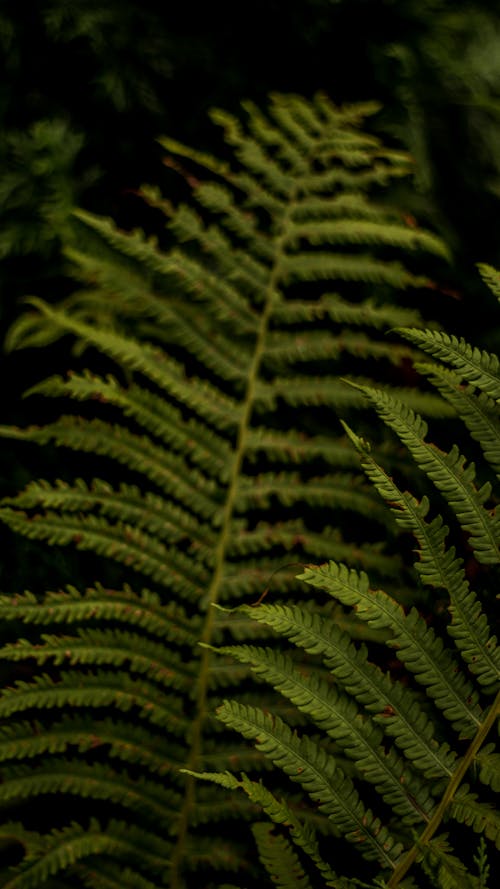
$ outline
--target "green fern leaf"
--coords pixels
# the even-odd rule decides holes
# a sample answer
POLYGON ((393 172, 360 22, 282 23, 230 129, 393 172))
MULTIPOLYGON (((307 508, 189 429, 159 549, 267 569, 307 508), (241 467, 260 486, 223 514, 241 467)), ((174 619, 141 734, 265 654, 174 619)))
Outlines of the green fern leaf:
POLYGON ((451 814, 455 819, 472 827, 474 831, 483 834, 496 845, 500 849, 500 815, 493 805, 478 800, 477 794, 468 792, 468 787, 464 784, 457 793, 450 807, 451 814))
POLYGON ((479 769, 480 780, 484 783, 491 786, 496 793, 500 790, 500 754, 493 752, 495 748, 494 745, 487 745, 478 753, 477 762, 479 769))
POLYGON ((166 830, 177 810, 181 798, 179 792, 172 791, 168 794, 158 790, 153 781, 133 781, 122 770, 112 774, 107 766, 89 765, 69 761, 55 765, 51 760, 40 762, 34 777, 31 768, 21 767, 12 770, 11 777, 2 783, 0 790, 0 798, 4 804, 12 799, 22 800, 27 797, 34 798, 38 795, 54 794, 60 796, 64 794, 71 794, 77 797, 117 802, 125 808, 138 812, 153 825, 156 821, 166 830))
POLYGON ((425 685, 429 694, 444 714, 466 738, 481 725, 481 711, 476 690, 460 672, 450 652, 444 649, 442 642, 425 624, 414 607, 406 616, 401 607, 382 591, 370 589, 367 576, 331 562, 323 566, 310 566, 300 577, 312 585, 320 587, 343 604, 354 607, 358 617, 376 627, 390 628, 392 639, 390 644, 395 647, 397 656, 414 675, 418 681, 425 685))
POLYGON ((452 621, 449 631, 470 668, 482 684, 489 685, 494 689, 500 679, 500 652, 477 597, 470 589, 465 576, 462 560, 455 557, 455 548, 446 546, 448 530, 439 515, 429 523, 427 519, 429 508, 428 498, 424 497, 420 502, 408 492, 401 492, 394 482, 372 457, 366 443, 346 427, 351 439, 362 455, 362 465, 367 475, 391 508, 400 527, 405 531, 412 531, 419 545, 416 567, 423 581, 433 587, 445 589, 450 597, 450 610, 452 621))
POLYGON ((479 442, 485 457, 498 475, 500 475, 500 428, 498 420, 498 409, 494 401, 483 393, 477 393, 472 386, 467 388, 460 384, 460 377, 453 371, 434 365, 429 365, 418 361, 415 366, 420 373, 425 374, 441 393, 455 408, 461 419, 465 424, 472 438, 479 442))
POLYGON ((412 761, 412 765, 434 778, 452 775, 455 758, 446 744, 438 744, 433 735, 433 728, 418 700, 405 688, 394 682, 369 662, 365 646, 355 647, 350 636, 344 632, 332 621, 328 621, 322 616, 294 606, 261 604, 257 607, 240 606, 231 616, 236 618, 241 613, 253 620, 267 624, 309 653, 322 655, 325 664, 340 685, 361 704, 374 714, 378 725, 391 736, 412 761))
POLYGON ((273 883, 282 889, 294 889, 294 887, 304 887, 304 889, 310 889, 311 885, 295 853, 286 838, 273 832, 272 826, 266 823, 256 823, 252 828, 259 852, 259 856, 273 883))
POLYGON ((499 275, 498 271, 489 265, 484 263, 479 263, 477 266, 481 276, 492 292, 497 298, 500 296, 499 289, 499 275))
POLYGON ((377 858, 387 867, 394 867, 394 862, 402 851, 400 846, 369 810, 365 810, 352 783, 335 764, 333 760, 309 738, 295 736, 284 722, 275 716, 267 716, 259 710, 232 702, 225 702, 218 710, 219 719, 252 740, 256 740, 259 750, 268 757, 294 781, 300 784, 337 828, 343 832, 349 841, 360 846, 361 853, 369 859, 377 858))
POLYGON ((313 674, 304 676, 304 668, 295 668, 291 659, 273 650, 239 645, 222 647, 219 651, 251 665, 253 671, 291 701, 300 711, 309 715, 320 729, 332 738, 343 752, 354 760, 364 779, 375 785, 377 792, 404 822, 412 823, 427 819, 434 804, 405 767, 404 761, 392 752, 386 755, 381 747, 383 735, 381 729, 363 721, 359 710, 349 699, 338 694, 332 686, 313 674))
POLYGON ((479 388, 496 401, 500 396, 499 363, 496 355, 471 346, 462 338, 458 338, 438 331, 423 331, 403 328, 398 331, 406 338, 434 357, 453 367, 461 377, 479 388))
MULTIPOLYGON (((394 544, 392 519, 360 474, 343 432, 333 433, 338 411, 363 411, 364 397, 341 380, 345 359, 355 366, 361 385, 371 384, 375 365, 394 382, 399 361, 413 359, 416 349, 385 334, 387 327, 423 324, 418 310, 393 306, 394 288, 418 288, 426 281, 417 252, 447 257, 439 238, 411 224, 381 195, 384 187, 412 170, 409 158, 359 131, 372 106, 335 107, 323 96, 308 100, 274 96, 266 116, 249 104, 247 125, 224 113, 215 113, 233 157, 225 163, 169 140, 167 165, 176 170, 178 158, 196 168, 186 173, 191 205, 176 207, 151 187, 144 196, 168 224, 162 239, 120 230, 110 221, 79 210, 66 254, 81 287, 54 307, 35 299, 10 332, 10 347, 46 345, 69 333, 80 363, 98 367, 32 385, 32 396, 69 401, 67 414, 40 427, 2 427, 0 433, 16 440, 65 448, 103 465, 90 482, 82 465, 76 481, 35 481, 0 505, 3 523, 35 541, 76 548, 118 562, 121 590, 93 583, 85 593, 71 587, 41 595, 2 596, 6 633, 3 661, 7 685, 0 698, 2 776, 10 804, 38 824, 41 845, 31 859, 28 853, 8 878, 36 886, 56 881, 117 889, 121 868, 124 886, 217 885, 235 872, 252 885, 262 876, 244 838, 231 829, 235 819, 253 817, 254 801, 221 802, 209 784, 196 789, 191 773, 233 765, 258 773, 273 766, 209 714, 242 683, 249 712, 257 700, 246 665, 217 659, 210 646, 240 639, 255 646, 271 637, 270 628, 244 614, 229 617, 210 606, 259 600, 267 587, 275 598, 307 596, 289 565, 335 556, 398 585, 405 568, 394 544), (75 827, 75 859, 65 858, 71 832, 50 833, 41 801, 63 797, 59 826, 81 797, 89 814, 99 810, 101 836, 93 851, 75 827), (371 547, 353 546, 359 516, 375 530, 371 547), (143 833, 150 833, 153 857, 135 855, 143 833), (167 864, 158 869, 153 859, 159 847, 167 864), (339 531, 346 513, 353 531, 339 531), (122 830, 125 846, 113 845, 122 830)), ((402 777, 415 789, 416 807, 431 805, 414 775, 431 774, 437 788, 453 769, 456 757, 428 717, 415 690, 393 685, 339 627, 383 643, 388 632, 363 625, 336 607, 340 638, 322 654, 339 678, 341 697, 353 686, 360 708, 366 699, 371 721, 354 733, 357 760, 366 755, 373 788, 382 787, 388 803, 412 809, 402 777), (411 750, 416 766, 401 767, 411 750), (398 752, 385 752, 394 737, 398 752)), ((311 879, 328 879, 329 865, 314 849, 311 826, 335 836, 328 815, 342 822, 368 858, 391 871, 402 847, 398 833, 360 800, 349 775, 332 771, 341 781, 325 800, 326 814, 313 807, 293 841, 300 861, 312 855, 311 879)), ((314 794, 323 763, 334 771, 334 761, 315 737, 299 739, 290 730, 289 761, 311 754, 315 767, 307 776, 314 794)), ((428 415, 452 415, 440 396, 401 387, 403 398, 428 415)), ((273 712, 298 729, 311 718, 283 697, 273 712)), ((260 687, 257 701, 265 707, 273 693, 260 687)), ((353 769, 354 758, 340 751, 343 766, 353 769)), ((322 698, 325 668, 319 665, 318 678, 322 698)), ((295 787, 294 811, 306 777, 295 787)))
POLYGON ((462 861, 456 856, 451 853, 449 844, 447 840, 447 835, 443 835, 432 840, 424 851, 425 855, 424 860, 425 869, 429 876, 440 889, 474 889, 478 888, 478 880, 470 874, 462 861))
POLYGON ((76 824, 59 831, 54 831, 49 835, 44 849, 31 852, 26 857, 20 873, 8 880, 4 889, 33 889, 48 878, 90 856, 100 855, 125 861, 140 861, 147 862, 148 866, 159 875, 168 868, 167 848, 165 844, 162 851, 149 834, 118 822, 108 823, 105 832, 94 818, 86 828, 76 824))
POLYGON ((201 780, 210 781, 232 790, 241 789, 255 803, 261 806, 271 820, 276 824, 285 826, 290 832, 290 836, 295 845, 306 853, 308 858, 316 867, 321 874, 326 886, 330 886, 334 889, 342 889, 344 881, 335 874, 323 859, 320 852, 317 838, 313 828, 309 825, 301 823, 297 815, 283 800, 279 800, 260 782, 251 781, 244 773, 239 780, 229 773, 196 773, 196 777, 201 780))
POLYGON ((491 492, 491 484, 485 483, 478 490, 474 484, 475 468, 472 463, 465 467, 465 460, 456 446, 452 447, 449 453, 445 453, 435 446, 425 442, 427 431, 427 424, 410 409, 386 393, 362 387, 362 391, 371 402, 381 417, 396 433, 407 447, 415 460, 443 494, 456 514, 463 528, 470 533, 470 539, 478 560, 487 564, 498 563, 500 559, 500 522, 496 512, 493 516, 483 507, 491 492))

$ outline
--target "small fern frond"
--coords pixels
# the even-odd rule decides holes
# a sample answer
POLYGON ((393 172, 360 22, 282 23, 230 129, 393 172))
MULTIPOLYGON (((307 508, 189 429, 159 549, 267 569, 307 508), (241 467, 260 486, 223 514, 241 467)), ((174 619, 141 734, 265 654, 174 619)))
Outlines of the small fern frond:
POLYGON ((462 655, 480 682, 495 691, 500 679, 500 652, 476 594, 470 588, 466 578, 462 560, 456 557, 455 549, 447 545, 448 530, 439 515, 429 523, 427 517, 430 505, 426 496, 420 502, 408 492, 401 492, 393 480, 376 462, 371 455, 369 447, 344 424, 347 431, 362 457, 363 468, 375 487, 390 506, 398 524, 403 530, 412 532, 419 546, 418 557, 415 566, 423 581, 433 587, 445 589, 450 598, 451 625, 448 629, 462 655))
POLYGON ((132 383, 124 389, 111 374, 104 378, 87 371, 81 374, 73 373, 65 379, 59 376, 54 376, 32 387, 25 395, 42 395, 50 397, 68 397, 77 401, 91 401, 118 406, 126 418, 132 418, 146 432, 168 444, 175 452, 189 452, 191 460, 205 472, 221 477, 230 455, 230 449, 227 442, 215 434, 205 425, 198 422, 193 418, 186 420, 180 411, 156 394, 132 383))
POLYGON ((189 727, 189 721, 183 714, 181 700, 171 695, 158 701, 158 688, 144 681, 134 681, 123 675, 101 671, 96 675, 88 673, 83 676, 86 682, 82 683, 82 676, 74 671, 62 672, 56 681, 47 674, 37 675, 31 684, 19 679, 12 688, 7 688, 0 702, 0 717, 4 718, 33 709, 43 711, 63 708, 67 706, 77 708, 89 707, 97 708, 114 706, 122 713, 132 711, 137 712, 145 721, 161 727, 175 735, 182 737, 189 727))
POLYGON ((219 719, 248 738, 256 741, 259 750, 287 774, 292 781, 299 783, 312 799, 318 803, 318 807, 338 829, 345 833, 347 839, 358 846, 363 856, 369 859, 378 859, 384 866, 394 867, 394 863, 401 851, 401 847, 380 822, 370 811, 365 809, 351 781, 341 770, 330 756, 310 738, 296 736, 278 717, 266 715, 259 710, 232 702, 226 702, 216 711, 219 719))
POLYGON ((70 585, 66 590, 48 593, 42 603, 31 592, 0 597, 0 606, 5 619, 36 625, 83 622, 90 626, 93 622, 116 622, 132 625, 135 630, 142 629, 164 642, 176 640, 191 647, 197 639, 193 621, 188 619, 184 610, 178 603, 161 604, 158 594, 143 589, 139 595, 126 585, 122 590, 104 589, 100 583, 82 593, 70 585))
POLYGON ((460 671, 457 663, 449 651, 445 649, 442 642, 426 624, 413 607, 407 616, 401 607, 383 591, 370 589, 367 576, 332 562, 323 566, 311 566, 299 577, 315 586, 322 588, 343 604, 353 607, 358 617, 376 627, 389 628, 391 635, 391 645, 395 647, 397 656, 422 684, 446 717, 463 736, 468 737, 481 725, 481 709, 477 692, 472 685, 460 671))
POLYGON ((484 457, 490 463, 498 478, 500 475, 500 415, 498 407, 493 399, 483 393, 478 394, 472 386, 466 387, 461 384, 460 378, 455 372, 437 365, 432 365, 421 362, 417 362, 415 366, 419 373, 425 375, 447 400, 455 407, 457 414, 466 426, 472 438, 480 444, 484 457))
POLYGON ((262 809, 275 824, 284 826, 289 832, 291 839, 295 845, 306 853, 308 861, 312 862, 322 876, 326 886, 335 889, 343 889, 344 883, 323 859, 319 849, 318 839, 312 826, 301 822, 295 811, 291 809, 283 799, 278 799, 260 782, 252 781, 243 773, 239 780, 228 772, 224 773, 196 773, 195 777, 201 780, 211 781, 231 790, 242 790, 254 803, 259 805, 262 809))
POLYGON ((406 770, 404 761, 393 751, 386 755, 382 746, 383 733, 381 729, 362 720, 360 711, 352 701, 336 692, 334 687, 314 674, 308 675, 304 667, 294 667, 292 659, 274 650, 240 645, 223 647, 220 652, 250 665, 255 674, 262 677, 301 711, 309 716, 319 728, 334 740, 339 749, 355 762, 364 779, 373 784, 380 795, 404 823, 414 823, 426 819, 433 805, 418 781, 414 781, 410 772, 406 770))
POLYGON ((260 859, 273 883, 280 889, 311 889, 311 885, 297 856, 292 847, 285 837, 279 834, 275 833, 272 826, 265 822, 253 824, 252 830, 257 846, 260 859))
POLYGON ((35 777, 29 767, 18 767, 12 770, 11 776, 0 785, 0 799, 3 804, 13 799, 21 800, 25 798, 51 794, 61 796, 67 794, 84 799, 88 798, 118 803, 126 809, 139 813, 152 824, 156 821, 167 831, 181 800, 180 793, 172 791, 167 794, 152 781, 134 781, 123 771, 111 772, 107 766, 89 765, 72 761, 54 763, 49 760, 40 762, 35 777))
POLYGON ((94 859, 90 858, 87 863, 80 863, 74 866, 75 877, 81 879, 84 886, 90 889, 119 889, 124 886, 133 886, 137 889, 157 889, 157 882, 153 882, 144 877, 138 870, 131 867, 118 865, 109 860, 105 862, 101 859, 94 859))
POLYGON ((85 629, 80 628, 75 636, 42 634, 39 641, 35 643, 21 639, 11 645, 7 644, 0 652, 0 658, 13 662, 33 658, 40 666, 52 661, 56 666, 84 664, 91 665, 104 665, 123 668, 125 665, 132 673, 142 675, 162 685, 186 692, 194 681, 193 662, 183 660, 176 652, 166 651, 163 643, 154 643, 140 634, 118 630, 85 629))
POLYGON ((424 331, 402 328, 398 332, 404 337, 412 342, 424 351, 454 368, 460 377, 480 389, 487 395, 497 401, 500 397, 500 385, 499 362, 497 356, 468 344, 464 339, 438 331, 424 331))
POLYGON ((364 646, 356 647, 350 636, 332 622, 319 615, 295 606, 261 604, 257 607, 241 606, 233 613, 236 618, 241 613, 251 619, 268 625, 310 654, 321 655, 327 668, 335 677, 336 682, 373 714, 376 722, 412 760, 412 765, 421 770, 429 777, 440 778, 452 775, 455 758, 447 745, 436 743, 431 723, 416 697, 406 688, 393 681, 368 660, 368 652, 364 646))
POLYGON ((47 837, 43 849, 38 849, 28 852, 19 873, 4 884, 6 889, 32 889, 62 871, 89 857, 97 855, 128 862, 142 862, 151 871, 159 876, 168 869, 168 843, 161 848, 159 843, 155 843, 149 833, 119 822, 109 822, 104 831, 95 818, 85 827, 75 823, 61 830, 54 831, 47 837))
POLYGON ((487 564, 500 563, 500 521, 495 512, 492 516, 483 506, 491 494, 491 485, 488 481, 479 488, 475 486, 475 468, 473 463, 465 466, 465 459, 454 444, 448 453, 426 442, 427 424, 410 409, 387 393, 364 387, 362 390, 386 424, 395 431, 412 455, 417 464, 427 475, 441 492, 455 513, 461 525, 470 535, 470 540, 478 560, 487 564))
POLYGON ((25 761, 46 753, 53 754, 77 752, 82 753, 101 749, 107 751, 110 761, 116 759, 125 764, 136 764, 152 775, 159 776, 176 773, 183 763, 183 745, 171 738, 168 744, 168 757, 149 727, 103 719, 97 726, 83 713, 52 722, 50 727, 35 720, 2 727, 0 738, 0 761, 14 760, 25 761))
POLYGON ((438 889, 479 889, 477 878, 471 875, 466 866, 456 855, 452 854, 447 833, 435 838, 422 850, 423 856, 422 866, 424 871, 438 889))
POLYGON ((483 801, 478 800, 477 795, 468 791, 468 787, 465 785, 460 788, 450 806, 450 813, 456 820, 473 828, 475 832, 480 833, 493 842, 497 848, 500 848, 500 814, 494 806, 483 801))
POLYGON ((53 324, 66 332, 71 333, 94 346, 123 366, 140 373, 162 389, 190 407, 204 419, 223 429, 236 426, 239 417, 240 407, 236 401, 227 396, 219 389, 205 381, 194 378, 187 380, 183 366, 156 346, 126 338, 108 328, 102 330, 76 319, 72 315, 53 308, 43 301, 33 298, 30 302, 53 324))
POLYGON ((483 263, 478 263, 477 266, 482 278, 494 295, 500 300, 500 279, 498 270, 487 264, 483 263))
POLYGON ((492 744, 486 746, 478 753, 477 760, 480 780, 485 784, 490 785, 495 792, 500 792, 500 753, 493 752, 495 748, 492 744))

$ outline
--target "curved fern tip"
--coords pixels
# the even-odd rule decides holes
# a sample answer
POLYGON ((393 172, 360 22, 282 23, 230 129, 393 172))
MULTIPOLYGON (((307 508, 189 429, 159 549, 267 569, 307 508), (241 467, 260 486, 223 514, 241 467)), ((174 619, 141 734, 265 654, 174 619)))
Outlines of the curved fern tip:
POLYGON ((371 452, 371 444, 366 440, 356 434, 352 429, 345 421, 341 419, 340 422, 346 433, 349 438, 359 452, 367 454, 371 452))

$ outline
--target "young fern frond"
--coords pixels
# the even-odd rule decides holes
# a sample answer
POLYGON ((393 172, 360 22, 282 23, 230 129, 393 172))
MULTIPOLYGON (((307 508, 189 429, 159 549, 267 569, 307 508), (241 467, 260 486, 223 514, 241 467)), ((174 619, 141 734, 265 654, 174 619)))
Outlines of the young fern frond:
POLYGON ((259 857, 275 885, 282 889, 311 889, 311 884, 303 870, 298 858, 288 840, 279 834, 274 834, 270 825, 266 823, 258 823, 253 826, 252 831, 256 841, 259 857))

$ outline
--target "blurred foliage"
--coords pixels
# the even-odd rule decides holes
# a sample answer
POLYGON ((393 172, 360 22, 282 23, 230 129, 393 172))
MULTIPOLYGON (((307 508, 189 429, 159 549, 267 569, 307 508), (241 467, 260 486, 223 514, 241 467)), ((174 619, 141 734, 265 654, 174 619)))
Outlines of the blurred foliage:
POLYGON ((394 97, 385 115, 393 120, 392 131, 414 154, 416 161, 415 185, 422 198, 420 205, 432 203, 439 217, 441 226, 463 264, 466 258, 473 264, 482 248, 498 254, 496 231, 487 224, 497 216, 500 193, 500 15, 486 6, 458 3, 453 6, 440 0, 430 0, 426 3, 406 3, 412 37, 394 42, 385 48, 386 61, 382 79, 387 85, 394 84, 394 97))
MULTIPOLYGON (((244 97, 259 101, 271 90, 308 94, 322 88, 337 102, 377 99, 385 105, 378 126, 412 151, 416 160, 416 209, 427 216, 449 240, 461 262, 499 261, 499 248, 489 222, 496 217, 500 191, 500 18, 487 2, 429 0, 289 0, 285 13, 280 0, 257 0, 246 8, 224 0, 206 7, 190 2, 159 5, 151 0, 74 0, 41 0, 28 10, 12 0, 4 0, 0 14, 0 44, 4 67, 0 90, 0 157, 3 163, 0 183, 5 229, 1 255, 45 256, 52 221, 59 226, 61 215, 47 214, 47 202, 62 207, 74 199, 93 210, 130 218, 130 195, 144 179, 155 178, 160 159, 153 139, 164 132, 211 150, 205 110, 216 104, 234 111, 244 97)), ((12 300, 19 295, 15 265, 10 277, 12 300)), ((32 281, 41 274, 35 261, 32 281)))
POLYGON ((76 161, 83 144, 83 136, 72 131, 64 120, 38 120, 26 131, 11 130, 7 132, 0 147, 0 201, 5 217, 5 223, 0 233, 0 259, 17 254, 39 253, 45 258, 49 257, 56 243, 62 241, 69 214, 81 195, 97 174, 90 170, 86 171, 83 179, 77 179, 75 172, 76 161))

